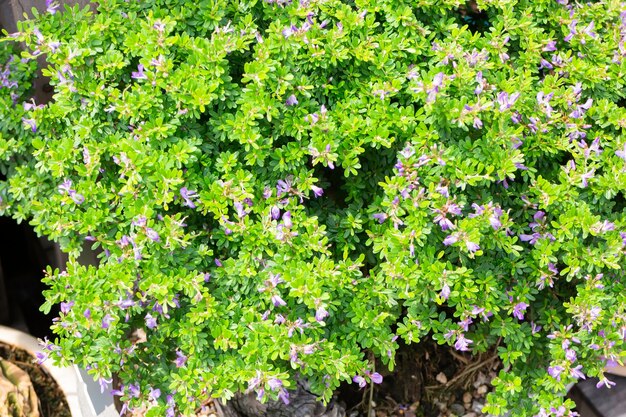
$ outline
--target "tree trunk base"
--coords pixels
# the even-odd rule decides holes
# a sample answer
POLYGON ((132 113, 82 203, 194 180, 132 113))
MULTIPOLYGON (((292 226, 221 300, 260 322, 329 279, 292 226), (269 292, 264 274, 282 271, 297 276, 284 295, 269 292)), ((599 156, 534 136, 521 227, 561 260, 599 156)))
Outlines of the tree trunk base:
POLYGON ((346 413, 344 407, 332 401, 325 406, 320 402, 316 400, 316 396, 310 392, 299 381, 297 390, 289 391, 289 404, 284 404, 281 400, 273 401, 269 401, 263 404, 257 400, 255 394, 238 394, 230 401, 225 404, 219 401, 215 401, 216 408, 220 417, 345 417, 346 413))

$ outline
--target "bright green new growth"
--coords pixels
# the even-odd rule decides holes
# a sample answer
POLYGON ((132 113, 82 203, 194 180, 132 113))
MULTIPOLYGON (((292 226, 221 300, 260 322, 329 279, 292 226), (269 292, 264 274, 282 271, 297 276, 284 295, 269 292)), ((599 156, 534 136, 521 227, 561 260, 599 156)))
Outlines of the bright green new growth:
POLYGON ((8 417, 39 417, 38 404, 38 399, 28 374, 16 365, 6 360, 0 358, 0 415, 8 417))
POLYGON ((504 363, 485 412, 521 416, 559 415, 568 383, 594 375, 609 387, 604 365, 624 359, 626 332, 626 292, 624 288, 626 160, 624 92, 626 9, 618 0, 583 4, 549 0, 479 1, 480 15, 456 0, 188 1, 167 0, 134 2, 102 0, 96 14, 75 8, 25 22, 13 39, 26 43, 30 50, 4 67, 0 97, 0 166, 7 179, 0 184, 3 212, 34 225, 38 232, 58 241, 72 256, 66 271, 49 271, 46 311, 60 302, 62 313, 53 330, 60 336, 50 354, 86 366, 104 385, 115 372, 125 384, 120 394, 130 407, 146 406, 154 416, 192 413, 208 395, 229 399, 236 391, 255 391, 261 398, 283 396, 298 376, 308 379, 312 390, 328 401, 341 382, 376 380, 366 359, 370 351, 392 368, 399 337, 410 343, 428 337, 468 354, 495 350, 504 363), (29 74, 36 54, 45 53, 56 94, 47 106, 27 102, 29 74), (84 241, 104 250, 99 267, 78 265, 76 258, 84 241), (146 339, 131 339, 138 328, 146 331, 146 339))

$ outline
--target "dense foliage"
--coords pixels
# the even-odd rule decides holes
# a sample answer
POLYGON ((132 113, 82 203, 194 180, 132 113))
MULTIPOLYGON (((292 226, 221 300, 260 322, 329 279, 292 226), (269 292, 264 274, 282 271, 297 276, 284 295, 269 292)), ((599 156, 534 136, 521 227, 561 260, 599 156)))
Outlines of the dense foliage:
POLYGON ((28 49, 12 61, 3 49, 0 97, 0 159, 7 180, 0 183, 3 212, 34 225, 38 232, 58 241, 72 257, 66 271, 49 271, 46 310, 60 302, 62 313, 53 328, 60 338, 48 346, 49 354, 84 365, 105 387, 115 373, 124 383, 117 393, 133 408, 150 408, 150 416, 189 414, 210 395, 227 399, 240 390, 286 401, 296 377, 306 377, 314 391, 327 401, 341 381, 381 382, 369 359, 370 352, 392 367, 399 337, 410 343, 428 337, 470 354, 496 349, 504 365, 484 411, 522 416, 564 416, 572 403, 562 399, 567 383, 597 375, 601 385, 611 386, 603 366, 622 360, 626 348, 625 231, 626 149, 624 96, 626 4, 611 0, 583 4, 566 0, 486 0, 468 5, 458 0, 255 0, 141 1, 101 0, 96 13, 76 8, 61 11, 52 2, 47 13, 23 24, 9 39, 25 43, 28 49), (53 101, 44 106, 26 99, 33 58, 44 53, 55 92, 53 101), (80 265, 76 260, 85 241, 102 251, 99 267, 80 265))

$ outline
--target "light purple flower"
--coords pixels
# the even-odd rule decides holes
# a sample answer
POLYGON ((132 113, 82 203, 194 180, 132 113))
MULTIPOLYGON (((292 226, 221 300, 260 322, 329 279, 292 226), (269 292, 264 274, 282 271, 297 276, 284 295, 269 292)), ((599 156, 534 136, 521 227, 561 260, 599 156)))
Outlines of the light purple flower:
POLYGON ((323 194, 323 189, 320 187, 313 185, 312 184, 311 188, 316 198, 317 197, 321 197, 323 194))
POLYGON ((68 314, 70 311, 72 306, 75 304, 74 301, 71 301, 67 302, 61 302, 60 305, 60 309, 63 314, 68 314))
POLYGON ((358 375, 354 377, 353 378, 353 382, 354 382, 358 384, 360 388, 362 388, 366 387, 367 383, 364 377, 358 375))
POLYGON ((557 50, 556 45, 556 41, 554 40, 549 40, 545 47, 543 49, 544 52, 552 52, 557 50))
POLYGON ((59 5, 56 1, 52 0, 46 0, 46 8, 47 12, 54 15, 59 7, 59 5))
POLYGON ((555 365, 557 366, 552 366, 547 368, 549 369, 547 370, 549 375, 559 381, 560 381, 560 378, 561 374, 564 370, 565 369, 561 366, 555 365))
POLYGON ((131 397, 138 398, 140 395, 140 389, 138 384, 132 384, 132 383, 128 385, 128 390, 131 397))
POLYGON ((316 113, 312 113, 305 117, 305 120, 309 122, 312 125, 316 124, 319 120, 319 115, 316 113))
POLYGON ((176 358, 174 362, 177 368, 178 367, 179 368, 185 366, 186 363, 188 358, 180 351, 178 349, 176 352, 176 358))
POLYGON ((527 303, 523 302, 519 302, 514 306, 513 311, 513 316, 520 320, 524 320, 524 314, 526 310, 529 305, 527 303))
POLYGON ((388 215, 384 213, 376 213, 371 216, 380 222, 382 224, 388 217, 388 215))
MULTIPOLYGON (((479 250, 480 248, 481 247, 477 244, 468 240, 466 242, 465 240, 466 247, 469 252, 473 253, 479 250)), ((445 244, 445 241, 444 242, 445 244)))
POLYGON ((379 373, 375 372, 371 374, 370 377, 373 383, 377 384, 381 384, 383 380, 383 377, 379 373))
POLYGON ((541 59, 539 69, 543 69, 544 68, 550 70, 554 68, 552 64, 548 61, 545 59, 541 59))
POLYGON ((321 322, 327 317, 329 316, 329 312, 322 306, 321 306, 316 309, 315 317, 316 321, 321 322))
POLYGON ((155 401, 161 396, 161 392, 159 388, 153 389, 152 387, 150 388, 149 397, 154 401, 155 401))
POLYGON ((37 131, 37 125, 35 119, 29 118, 31 119, 26 118, 22 118, 22 122, 26 125, 30 127, 33 133, 37 131))
POLYGON ((157 327, 157 318, 152 316, 151 314, 147 314, 145 317, 145 321, 146 325, 149 329, 153 329, 157 327))
POLYGON ((443 243, 445 246, 449 246, 455 243, 459 240, 459 235, 458 233, 454 233, 450 235, 449 235, 444 239, 443 243))
POLYGON ((113 318, 108 314, 106 314, 103 318, 101 323, 101 327, 104 329, 108 329, 113 320, 113 318))
POLYGON ((283 388, 280 392, 279 391, 278 398, 285 404, 289 404, 290 400, 289 399, 289 394, 287 390, 283 388))
POLYGON ((516 92, 510 95, 506 92, 500 92, 497 96, 497 101, 499 105, 499 110, 502 112, 511 108, 514 103, 516 102, 520 95, 520 93, 516 92))
POLYGON ((181 197, 185 200, 185 205, 192 209, 196 208, 196 207, 195 203, 191 200, 198 197, 197 193, 194 191, 189 190, 185 187, 180 188, 180 193, 181 197))
POLYGON ((156 231, 151 228, 147 228, 145 232, 146 232, 146 236, 150 239, 156 242, 158 242, 160 239, 159 235, 156 231))
POLYGON ((134 72, 133 73, 132 71, 131 78, 139 80, 140 79, 147 79, 147 77, 144 72, 144 66, 141 64, 138 65, 138 70, 134 72))
POLYGON ((293 106, 298 104, 299 103, 295 95, 294 96, 293 94, 289 96, 285 102, 285 105, 288 106, 293 106))
POLYGON ((275 307, 284 306, 288 305, 287 304, 278 294, 275 294, 271 296, 271 301, 275 307))
POLYGON ((460 334, 457 338, 457 339, 454 346, 456 350, 463 351, 469 351, 469 344, 473 343, 473 341, 469 339, 465 338, 465 334, 460 334))
POLYGON ((586 188, 588 185, 588 181, 593 178, 595 173, 595 169, 591 169, 590 171, 586 172, 581 175, 582 184, 583 188, 586 188))
POLYGON ((448 299, 451 292, 451 290, 448 284, 446 283, 444 283, 440 293, 440 297, 445 300, 447 300, 448 299))
POLYGON ((39 351, 35 353, 35 355, 37 360, 37 364, 41 365, 42 363, 48 359, 48 354, 43 352, 39 352, 39 351))
POLYGON ((282 216, 282 219, 285 227, 287 228, 291 228, 293 225, 290 211, 286 211, 282 216))
POLYGON ((572 349, 566 349, 565 354, 566 359, 572 363, 576 361, 577 357, 576 352, 572 349))
POLYGON ((277 378, 272 378, 268 380, 268 384, 271 390, 274 391, 275 391, 279 389, 283 386, 283 381, 277 378))
POLYGON ((611 388, 611 387, 616 385, 616 383, 607 379, 608 378, 604 377, 596 384, 596 388, 600 389, 603 385, 607 387, 607 388, 611 388))

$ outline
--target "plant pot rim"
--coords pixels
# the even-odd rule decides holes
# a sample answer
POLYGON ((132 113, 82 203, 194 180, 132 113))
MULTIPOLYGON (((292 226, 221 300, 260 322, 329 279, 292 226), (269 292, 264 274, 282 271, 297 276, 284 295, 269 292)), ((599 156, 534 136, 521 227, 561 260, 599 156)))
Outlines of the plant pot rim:
MULTIPOLYGON (((62 368, 54 365, 51 360, 47 360, 41 365, 52 376, 59 386, 66 398, 70 411, 72 417, 83 417, 80 409, 78 397, 78 388, 75 371, 72 367, 68 367, 62 368)), ((38 352, 43 352, 36 339, 30 335, 15 329, 0 325, 0 342, 12 345, 18 347, 27 351, 34 356, 38 352)))

